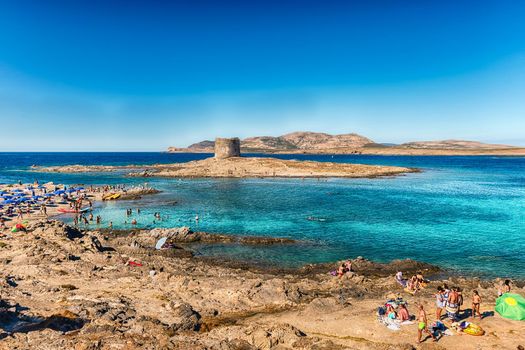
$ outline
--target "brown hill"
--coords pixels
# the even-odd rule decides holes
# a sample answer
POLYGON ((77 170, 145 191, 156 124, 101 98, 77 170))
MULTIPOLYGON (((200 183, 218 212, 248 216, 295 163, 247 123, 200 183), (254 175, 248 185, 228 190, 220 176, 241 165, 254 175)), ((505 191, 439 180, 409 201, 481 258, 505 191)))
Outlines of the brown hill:
POLYGON ((483 143, 475 141, 455 140, 441 140, 437 141, 420 141, 405 143, 398 147, 421 149, 448 149, 461 150, 484 149, 503 149, 514 148, 514 146, 503 145, 497 144, 491 144, 483 143))
MULTIPOLYGON (((508 155, 516 156, 525 154, 525 148, 505 145, 484 143, 475 141, 455 140, 423 141, 408 142, 400 145, 390 144, 379 144, 366 137, 353 133, 337 135, 332 135, 324 133, 308 132, 294 132, 277 137, 266 136, 251 137, 241 140, 241 151, 247 153, 286 153, 331 154, 362 154, 395 155, 508 155)), ((179 148, 169 147, 168 152, 214 153, 214 141, 208 140, 193 144, 186 148, 179 148)))
MULTIPOLYGON (((373 141, 363 136, 353 133, 349 134, 333 135, 324 133, 306 132, 296 132, 276 137, 272 136, 264 136, 252 137, 241 140, 241 149, 246 152, 255 151, 265 152, 323 150, 334 149, 350 149, 360 148, 369 144, 373 144, 373 141)), ((214 142, 208 140, 190 145, 187 149, 182 149, 171 147, 167 150, 170 152, 187 151, 194 152, 213 152, 214 142)))

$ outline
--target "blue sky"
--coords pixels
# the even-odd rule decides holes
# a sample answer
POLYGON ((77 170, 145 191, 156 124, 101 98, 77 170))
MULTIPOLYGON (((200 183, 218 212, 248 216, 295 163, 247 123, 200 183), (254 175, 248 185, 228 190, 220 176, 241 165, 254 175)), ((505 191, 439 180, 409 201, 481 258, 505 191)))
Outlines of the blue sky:
POLYGON ((250 1, 0 1, 0 151, 63 150, 162 150, 171 145, 181 146, 218 136, 278 135, 297 130, 307 130, 334 133, 358 132, 380 143, 456 138, 525 145, 525 2, 507 1, 250 1))

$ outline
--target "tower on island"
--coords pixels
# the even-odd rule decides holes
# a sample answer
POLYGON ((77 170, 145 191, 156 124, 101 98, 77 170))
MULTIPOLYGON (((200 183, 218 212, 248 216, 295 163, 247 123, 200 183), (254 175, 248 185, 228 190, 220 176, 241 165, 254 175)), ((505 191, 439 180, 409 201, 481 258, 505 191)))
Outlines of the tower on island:
POLYGON ((215 159, 224 159, 232 157, 240 157, 240 142, 239 138, 215 138, 215 159))

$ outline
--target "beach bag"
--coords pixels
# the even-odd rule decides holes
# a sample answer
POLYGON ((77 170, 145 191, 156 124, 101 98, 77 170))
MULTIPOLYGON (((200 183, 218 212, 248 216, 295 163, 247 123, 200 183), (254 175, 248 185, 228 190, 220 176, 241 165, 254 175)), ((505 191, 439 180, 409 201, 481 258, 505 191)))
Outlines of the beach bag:
POLYGON ((378 307, 378 308, 377 312, 378 316, 384 316, 386 313, 386 309, 383 307, 378 307))

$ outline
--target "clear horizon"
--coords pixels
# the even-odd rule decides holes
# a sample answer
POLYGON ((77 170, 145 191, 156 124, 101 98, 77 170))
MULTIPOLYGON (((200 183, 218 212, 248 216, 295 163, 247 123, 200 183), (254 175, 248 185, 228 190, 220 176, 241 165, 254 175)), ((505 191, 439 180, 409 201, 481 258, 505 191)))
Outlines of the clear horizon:
POLYGON ((277 136, 296 131, 309 131, 333 134, 357 133, 380 143, 456 139, 525 146, 525 32, 522 22, 525 4, 508 1, 458 1, 402 3, 391 1, 321 1, 185 2, 159 3, 154 6, 143 1, 123 2, 43 2, 22 0, 0 4, 0 152, 25 151, 165 151, 169 146, 182 147, 218 136, 228 137, 277 136))

